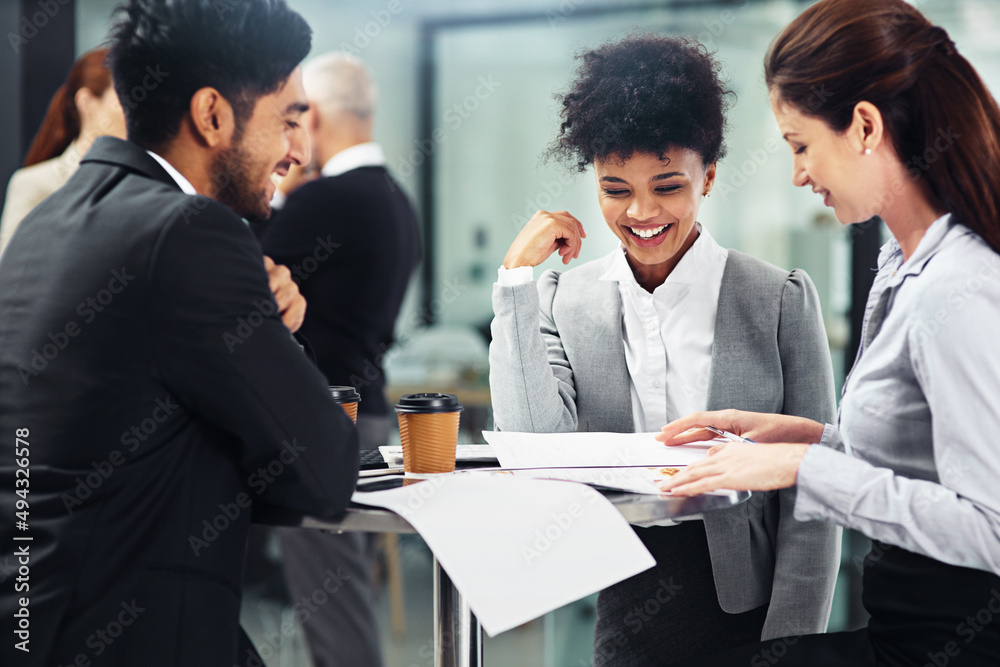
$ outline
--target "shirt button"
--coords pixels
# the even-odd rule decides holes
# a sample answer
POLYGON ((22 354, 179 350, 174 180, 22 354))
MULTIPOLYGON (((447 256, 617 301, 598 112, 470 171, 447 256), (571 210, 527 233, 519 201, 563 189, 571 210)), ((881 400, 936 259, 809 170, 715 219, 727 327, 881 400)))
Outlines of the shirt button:
POLYGON ((659 380, 654 380, 653 383, 652 382, 654 388, 658 388, 657 389, 661 387, 661 384, 659 380))

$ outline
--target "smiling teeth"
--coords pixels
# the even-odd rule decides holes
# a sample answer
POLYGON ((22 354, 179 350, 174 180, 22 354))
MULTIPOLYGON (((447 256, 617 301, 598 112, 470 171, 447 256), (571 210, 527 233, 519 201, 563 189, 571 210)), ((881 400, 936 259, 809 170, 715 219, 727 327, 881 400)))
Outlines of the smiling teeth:
POLYGON ((640 229, 629 228, 632 233, 639 237, 647 239, 656 236, 665 230, 668 225, 665 225, 657 228, 640 229))

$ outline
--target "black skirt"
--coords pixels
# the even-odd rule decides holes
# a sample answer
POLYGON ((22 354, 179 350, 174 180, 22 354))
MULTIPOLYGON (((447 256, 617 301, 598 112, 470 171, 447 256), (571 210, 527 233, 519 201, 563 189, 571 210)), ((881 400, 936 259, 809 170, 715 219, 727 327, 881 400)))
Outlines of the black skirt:
MULTIPOLYGON (((1000 667, 1000 577, 985 571, 949 565, 896 547, 876 542, 864 561, 862 602, 871 616, 867 627, 856 631, 771 640, 677 663, 674 667, 772 667, 1000 667)), ((648 664, 669 664, 669 659, 648 664)))

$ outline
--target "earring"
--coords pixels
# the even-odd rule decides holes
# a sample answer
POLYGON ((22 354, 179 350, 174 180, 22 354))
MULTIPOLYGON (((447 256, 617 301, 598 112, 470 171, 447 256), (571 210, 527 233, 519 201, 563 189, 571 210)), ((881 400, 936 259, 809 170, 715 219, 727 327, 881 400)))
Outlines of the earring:
POLYGON ((866 148, 864 152, 865 155, 871 155, 872 153, 872 152, 871 148, 866 148))

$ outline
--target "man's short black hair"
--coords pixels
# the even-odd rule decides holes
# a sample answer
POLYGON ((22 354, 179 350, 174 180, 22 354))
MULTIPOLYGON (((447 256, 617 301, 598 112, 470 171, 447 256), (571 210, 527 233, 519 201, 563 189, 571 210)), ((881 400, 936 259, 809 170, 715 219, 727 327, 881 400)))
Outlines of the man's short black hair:
POLYGON ((707 166, 724 156, 725 113, 730 92, 721 84, 718 64, 702 45, 685 40, 653 35, 638 35, 604 45, 579 56, 582 61, 569 92, 558 97, 562 103, 560 132, 548 154, 570 163, 583 172, 596 159, 613 157, 626 160, 637 152, 662 156, 671 146, 690 149, 699 154, 707 166))
POLYGON ((238 136, 260 97, 277 91, 310 50, 311 30, 303 18, 287 7, 285 0, 129 0, 118 8, 119 18, 111 32, 108 62, 125 115, 129 139, 147 149, 163 146, 176 136, 182 119, 188 112, 191 98, 196 91, 205 87, 216 88, 234 108, 238 136))

